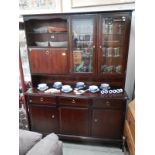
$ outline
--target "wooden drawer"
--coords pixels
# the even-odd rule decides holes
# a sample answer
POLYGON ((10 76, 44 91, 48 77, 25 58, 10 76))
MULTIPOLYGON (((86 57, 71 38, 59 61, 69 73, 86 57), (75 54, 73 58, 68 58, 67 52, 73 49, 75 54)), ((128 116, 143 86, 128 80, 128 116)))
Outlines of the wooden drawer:
POLYGON ((67 105, 78 106, 87 107, 89 102, 90 101, 86 99, 72 98, 59 98, 59 104, 62 105, 67 105))
POLYGON ((127 116, 127 120, 129 127, 131 131, 132 136, 135 143, 135 120, 131 112, 130 108, 128 108, 127 116))
POLYGON ((93 102, 93 107, 100 108, 112 108, 119 109, 123 108, 123 101, 121 100, 112 100, 98 99, 94 99, 93 102))
POLYGON ((129 126, 127 121, 125 121, 125 129, 124 134, 126 138, 127 144, 131 155, 135 155, 135 148, 133 139, 129 126))
POLYGON ((28 101, 30 103, 44 104, 56 104, 56 101, 54 97, 50 97, 38 96, 29 96, 28 101))

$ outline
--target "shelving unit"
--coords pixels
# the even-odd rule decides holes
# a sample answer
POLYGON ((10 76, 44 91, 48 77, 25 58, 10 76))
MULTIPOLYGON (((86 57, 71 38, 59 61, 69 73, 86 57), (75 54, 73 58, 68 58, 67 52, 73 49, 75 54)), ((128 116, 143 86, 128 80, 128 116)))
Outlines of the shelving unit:
POLYGON ((76 82, 83 81, 87 86, 92 85, 99 85, 102 83, 109 83, 112 88, 124 88, 125 80, 128 49, 131 13, 126 11, 127 12, 107 12, 60 14, 34 15, 24 16, 28 49, 29 53, 29 59, 33 88, 25 92, 30 126, 31 130, 41 132, 45 134, 51 132, 55 132, 63 139, 84 141, 85 140, 120 144, 122 141, 122 135, 127 96, 125 92, 120 94, 108 95, 103 95, 99 92, 95 93, 87 92, 81 95, 76 95, 73 91, 68 93, 61 92, 56 94, 47 94, 36 89, 39 83, 47 83, 50 89, 55 81, 60 81, 64 84, 68 84, 74 87, 76 82), (35 42, 48 42, 47 47, 37 46, 35 42), (54 27, 56 32, 49 33, 49 28, 54 27), (60 45, 50 46, 50 42, 58 43, 60 45), (39 33, 32 31, 39 28, 39 33), (112 25, 110 28, 105 24, 112 25), (67 44, 67 47, 61 44, 67 44), (40 122, 43 126, 39 126, 40 122), (40 34, 40 28, 42 31, 40 34))

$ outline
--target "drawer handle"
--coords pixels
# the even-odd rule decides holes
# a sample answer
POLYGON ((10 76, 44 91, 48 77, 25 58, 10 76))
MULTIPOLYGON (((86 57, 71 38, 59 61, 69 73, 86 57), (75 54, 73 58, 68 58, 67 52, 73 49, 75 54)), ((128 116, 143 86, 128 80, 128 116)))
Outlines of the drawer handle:
POLYGON ((44 100, 41 96, 40 101, 42 102, 44 100))
POLYGON ((32 101, 30 98, 29 102, 31 103, 32 101))
POLYGON ((49 53, 48 49, 45 53, 47 56, 49 53))
POLYGON ((72 101, 73 104, 76 103, 74 99, 72 101))
POLYGON ((109 106, 111 105, 109 101, 107 101, 106 104, 106 106, 110 107, 109 106))
POLYGON ((55 115, 52 115, 52 119, 56 118, 55 117, 55 115))
POLYGON ((95 118, 94 121, 96 124, 98 121, 98 119, 95 118))

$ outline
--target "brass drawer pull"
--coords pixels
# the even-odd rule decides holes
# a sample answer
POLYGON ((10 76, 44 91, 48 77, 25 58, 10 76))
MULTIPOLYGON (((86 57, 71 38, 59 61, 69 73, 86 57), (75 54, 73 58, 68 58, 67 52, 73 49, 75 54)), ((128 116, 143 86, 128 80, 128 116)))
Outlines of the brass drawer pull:
POLYGON ((72 101, 73 104, 76 103, 74 99, 72 101))
POLYGON ((45 100, 41 97, 40 100, 41 102, 45 100))
POLYGON ((94 121, 96 124, 98 121, 98 119, 95 118, 94 121))
POLYGON ((52 115, 52 119, 56 118, 55 117, 55 115, 52 115))
POLYGON ((46 52, 45 50, 45 54, 48 55, 49 53, 48 49, 46 52))
POLYGON ((106 106, 110 107, 109 106, 112 104, 108 101, 106 101, 106 106))

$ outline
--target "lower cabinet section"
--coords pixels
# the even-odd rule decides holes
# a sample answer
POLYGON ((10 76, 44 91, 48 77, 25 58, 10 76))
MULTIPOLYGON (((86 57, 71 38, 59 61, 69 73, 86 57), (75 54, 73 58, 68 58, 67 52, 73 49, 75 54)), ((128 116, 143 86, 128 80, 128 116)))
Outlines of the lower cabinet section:
POLYGON ((60 134, 61 137, 68 137, 69 140, 76 138, 80 140, 90 140, 106 142, 120 142, 122 138, 123 129, 124 121, 124 117, 126 102, 125 100, 107 100, 96 98, 98 99, 84 98, 78 98, 70 97, 72 98, 62 97, 58 97, 53 99, 49 97, 47 102, 44 95, 44 100, 40 102, 40 96, 35 96, 35 100, 29 97, 28 96, 27 103, 28 111, 30 123, 30 127, 32 131, 42 132, 40 133, 47 134, 53 132, 60 134), (32 101, 39 101, 38 103, 32 101), (50 103, 51 100, 51 105, 50 103))
POLYGON ((58 109, 56 108, 43 106, 42 108, 42 106, 38 107, 40 106, 35 106, 31 105, 30 107, 29 105, 30 116, 31 126, 31 130, 44 133, 49 133, 53 132, 58 133, 59 129, 59 118, 58 109))
POLYGON ((104 109, 95 109, 97 110, 93 110, 92 117, 92 137, 100 138, 104 138, 111 139, 109 138, 115 139, 119 139, 121 138, 122 122, 122 112, 118 110, 104 109))
POLYGON ((89 125, 88 127, 89 121, 88 109, 86 108, 69 108, 63 107, 65 108, 60 108, 60 132, 61 134, 65 134, 81 136, 88 136, 89 132, 88 133, 89 125))

